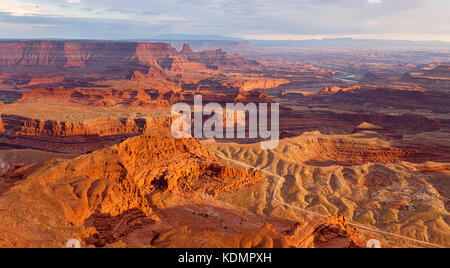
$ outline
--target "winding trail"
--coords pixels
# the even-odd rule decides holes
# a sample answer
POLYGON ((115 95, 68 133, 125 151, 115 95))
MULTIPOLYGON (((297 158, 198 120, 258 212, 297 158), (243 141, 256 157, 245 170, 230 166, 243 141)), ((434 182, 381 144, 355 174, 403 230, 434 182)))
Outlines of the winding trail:
MULTIPOLYGON (((329 217, 329 215, 325 215, 306 210, 301 208, 284 202, 278 199, 277 194, 280 188, 282 181, 286 181, 286 179, 277 174, 275 174, 265 169, 258 168, 236 160, 228 158, 219 153, 215 152, 214 153, 216 156, 224 160, 232 162, 238 165, 257 170, 268 175, 278 178, 278 181, 273 193, 273 200, 285 206, 289 207, 307 214, 316 216, 321 217, 329 217)), ((359 228, 373 233, 385 235, 402 239, 408 241, 428 246, 438 248, 445 248, 439 245, 418 240, 408 237, 380 230, 350 221, 347 223, 351 226, 359 228)))

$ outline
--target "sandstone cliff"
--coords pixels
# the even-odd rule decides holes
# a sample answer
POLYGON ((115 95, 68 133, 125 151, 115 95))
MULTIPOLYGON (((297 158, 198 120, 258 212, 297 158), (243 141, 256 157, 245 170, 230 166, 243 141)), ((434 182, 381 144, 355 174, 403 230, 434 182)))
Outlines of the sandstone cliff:
POLYGON ((158 79, 166 79, 167 77, 166 72, 165 74, 164 70, 154 67, 150 67, 147 73, 145 74, 139 71, 134 71, 130 79, 135 80, 158 79))
POLYGON ((0 66, 5 67, 23 66, 34 67, 60 67, 64 68, 75 67, 80 68, 96 66, 108 66, 115 65, 119 63, 128 63, 136 61, 147 64, 154 64, 166 57, 178 53, 170 45, 161 43, 143 43, 121 42, 103 42, 99 41, 85 42, 43 41, 18 41, 14 42, 0 42, 0 66))
POLYGON ((321 95, 332 95, 340 92, 344 92, 356 90, 361 88, 361 86, 360 85, 357 85, 349 87, 345 88, 342 88, 337 86, 333 87, 325 87, 318 93, 321 95))
POLYGON ((256 79, 247 79, 229 83, 224 86, 229 86, 238 88, 242 91, 251 91, 257 89, 261 90, 266 89, 276 88, 284 84, 290 83, 289 82, 289 81, 285 79, 279 79, 263 78, 260 78, 256 79))
MULTIPOLYGON (((153 100, 148 92, 144 90, 125 90, 89 88, 74 89, 60 88, 38 88, 28 93, 24 93, 18 102, 48 101, 63 102, 69 102, 86 105, 99 106, 112 106, 116 105, 137 106, 141 106, 156 109, 170 109, 170 103, 163 100, 153 100)), ((137 80, 145 75, 136 74, 135 79, 137 80)))
POLYGON ((104 70, 109 67, 114 66, 122 66, 132 64, 138 64, 159 67, 166 65, 170 59, 180 57, 185 60, 192 63, 196 63, 195 67, 204 66, 215 69, 225 67, 252 65, 257 65, 257 63, 246 59, 237 55, 231 55, 222 50, 208 51, 197 53, 185 47, 180 53, 169 44, 165 43, 161 43, 98 41, 75 42, 63 41, 5 41, 0 43, 0 64, 1 68, 25 67, 81 68, 95 68, 104 70))
POLYGON ((236 54, 227 54, 224 50, 220 49, 216 50, 206 50, 202 52, 197 53, 193 52, 189 45, 185 44, 180 54, 183 57, 190 61, 200 63, 205 65, 211 69, 215 69, 244 66, 258 66, 259 64, 258 62, 246 59, 236 54))
POLYGON ((187 59, 183 57, 171 57, 171 58, 164 59, 166 60, 160 65, 164 68, 171 71, 179 73, 188 72, 204 72, 208 69, 206 65, 202 63, 190 61, 187 59))
POLYGON ((126 138, 143 134, 168 132, 174 119, 170 117, 140 118, 107 118, 89 119, 81 122, 61 121, 36 119, 13 115, 3 115, 0 124, 0 130, 2 134, 0 140, 4 144, 3 146, 10 149, 37 149, 46 151, 66 153, 85 153, 117 143, 126 138))

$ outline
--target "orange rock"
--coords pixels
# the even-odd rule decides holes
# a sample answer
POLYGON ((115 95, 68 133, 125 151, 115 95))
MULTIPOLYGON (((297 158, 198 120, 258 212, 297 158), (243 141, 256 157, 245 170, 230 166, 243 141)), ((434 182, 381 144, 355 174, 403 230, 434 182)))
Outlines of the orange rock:
POLYGON ((257 89, 261 90, 266 89, 275 88, 280 86, 284 84, 288 84, 290 80, 282 79, 260 78, 258 79, 242 80, 226 84, 226 86, 229 86, 238 88, 242 91, 251 91, 257 89))
POLYGON ((361 88, 361 86, 359 85, 355 85, 346 88, 336 87, 338 86, 332 87, 325 87, 318 93, 321 95, 331 95, 335 94, 339 92, 344 92, 356 90, 361 88))
POLYGON ((64 81, 64 78, 62 77, 44 78, 37 78, 33 77, 27 84, 19 86, 19 88, 27 87, 31 87, 39 85, 47 85, 60 83, 64 81))
POLYGON ((195 193, 206 193, 213 195, 217 193, 234 191, 262 180, 261 175, 255 171, 249 173, 243 170, 221 165, 198 141, 191 139, 176 140, 170 137, 137 137, 128 140, 121 144, 70 160, 54 159, 41 164, 34 164, 17 170, 12 176, 21 182, 0 196, 0 202, 0 246, 13 246, 3 241, 16 241, 15 246, 34 246, 32 241, 42 241, 41 246, 55 246, 51 243, 62 243, 67 237, 78 237, 82 235, 84 225, 89 226, 87 219, 95 219, 103 215, 114 217, 135 211, 144 222, 159 222, 158 217, 153 216, 149 201, 152 195, 170 192, 181 194, 195 193))
POLYGON ((244 92, 237 94, 236 98, 234 99, 234 103, 247 103, 251 102, 258 103, 270 103, 275 102, 266 94, 262 93, 257 90, 253 90, 255 91, 244 92))
POLYGON ((164 71, 164 70, 154 67, 150 67, 147 73, 148 74, 142 74, 141 72, 137 71, 134 72, 131 78, 131 80, 138 80, 157 79, 166 79, 167 77, 167 76, 164 71))
POLYGON ((258 65, 257 62, 249 60, 237 55, 231 55, 222 50, 215 50, 196 53, 186 46, 180 53, 169 44, 165 43, 141 42, 126 42, 104 41, 80 42, 54 41, 13 41, 0 43, 0 67, 49 67, 72 68, 85 68, 87 67, 104 69, 107 66, 120 66, 137 63, 150 66, 159 67, 163 65, 169 59, 176 56, 180 56, 187 61, 205 65, 209 68, 215 69, 233 66, 258 65))
MULTIPOLYGON (((127 90, 105 89, 78 89, 56 88, 38 88, 28 93, 24 93, 22 97, 18 102, 48 101, 77 103, 85 105, 102 106, 127 105, 132 106, 143 106, 155 109, 169 109, 170 107, 169 103, 160 100, 156 101, 153 101, 150 95, 144 90, 127 90)), ((149 78, 143 75, 134 77, 137 80, 144 77, 149 78)))
POLYGON ((366 244, 364 236, 357 230, 347 225, 343 216, 333 217, 320 219, 303 224, 297 224, 290 230, 284 233, 277 233, 272 225, 267 223, 259 229, 238 234, 226 234, 217 232, 205 231, 195 231, 186 226, 180 227, 161 234, 153 241, 152 245, 156 247, 166 247, 189 248, 195 247, 198 245, 209 248, 364 248, 366 244), (193 240, 198 243, 192 245, 193 240))

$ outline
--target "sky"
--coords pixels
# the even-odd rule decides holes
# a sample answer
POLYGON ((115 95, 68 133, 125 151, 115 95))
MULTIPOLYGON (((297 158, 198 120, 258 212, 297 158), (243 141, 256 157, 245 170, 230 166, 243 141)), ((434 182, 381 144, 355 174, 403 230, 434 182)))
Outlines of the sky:
POLYGON ((348 37, 366 39, 393 39, 450 41, 450 0, 208 0, 37 0, 0 0, 0 38, 26 38, 97 39, 148 39, 161 34, 220 35, 247 39, 280 40, 292 40, 348 37))

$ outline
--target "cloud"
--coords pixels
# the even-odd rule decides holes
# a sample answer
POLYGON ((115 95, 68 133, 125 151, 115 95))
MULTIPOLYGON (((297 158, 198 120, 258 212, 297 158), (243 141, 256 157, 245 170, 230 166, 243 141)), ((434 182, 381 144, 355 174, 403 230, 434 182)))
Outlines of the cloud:
POLYGON ((9 26, 1 29, 0 34, 25 37, 31 33, 14 29, 26 25, 30 28, 40 25, 39 30, 32 36, 53 36, 61 34, 75 38, 84 38, 89 37, 122 39, 131 36, 144 38, 166 33, 201 34, 218 34, 236 37, 259 36, 393 36, 415 37, 428 35, 449 37, 450 21, 447 14, 450 9, 450 1, 446 0, 278 0, 173 0, 155 1, 133 0, 91 0, 87 1, 77 0, 0 0, 0 12, 4 13, 0 20, 9 20, 9 26), (58 24, 68 32, 62 33, 42 26, 58 24), (16 17, 13 23, 11 17, 16 17))

